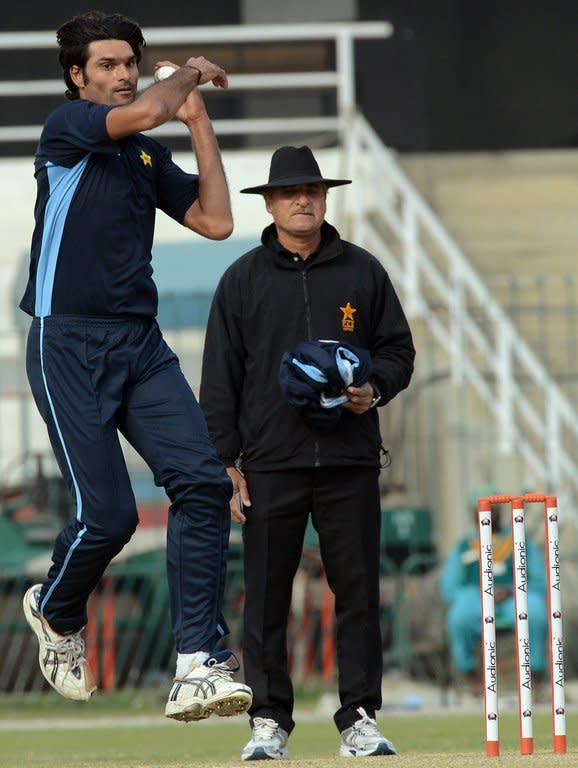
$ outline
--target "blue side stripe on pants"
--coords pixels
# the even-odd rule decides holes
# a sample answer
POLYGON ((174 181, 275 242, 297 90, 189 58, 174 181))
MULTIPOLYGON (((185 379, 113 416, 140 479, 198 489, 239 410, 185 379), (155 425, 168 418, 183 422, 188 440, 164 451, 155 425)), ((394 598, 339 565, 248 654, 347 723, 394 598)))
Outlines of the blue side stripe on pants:
MULTIPOLYGON (((76 503, 76 519, 81 522, 82 516, 82 498, 66 446, 61 430, 50 394, 44 366, 44 351, 43 347, 44 333, 44 317, 40 318, 40 359, 43 382, 47 398, 54 422, 63 450, 72 479, 75 491, 76 503)), ((84 526, 79 532, 76 539, 71 546, 58 576, 53 583, 47 593, 40 607, 40 612, 42 613, 45 605, 55 588, 60 581, 73 552, 80 543, 81 539, 87 529, 84 526)))

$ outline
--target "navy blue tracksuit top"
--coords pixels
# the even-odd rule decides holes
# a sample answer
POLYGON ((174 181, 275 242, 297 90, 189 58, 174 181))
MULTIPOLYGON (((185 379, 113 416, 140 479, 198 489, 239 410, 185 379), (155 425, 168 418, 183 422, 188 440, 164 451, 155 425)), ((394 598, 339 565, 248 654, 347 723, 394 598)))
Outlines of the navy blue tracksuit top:
POLYGON ((151 253, 157 206, 181 224, 187 210, 198 196, 198 176, 184 173, 173 161, 169 150, 142 133, 116 142, 108 136, 105 120, 112 106, 77 100, 61 106, 48 117, 36 152, 35 173, 38 187, 29 281, 20 306, 28 314, 39 317, 64 314, 101 316, 122 315, 156 316, 158 300, 157 291, 152 278, 151 253))

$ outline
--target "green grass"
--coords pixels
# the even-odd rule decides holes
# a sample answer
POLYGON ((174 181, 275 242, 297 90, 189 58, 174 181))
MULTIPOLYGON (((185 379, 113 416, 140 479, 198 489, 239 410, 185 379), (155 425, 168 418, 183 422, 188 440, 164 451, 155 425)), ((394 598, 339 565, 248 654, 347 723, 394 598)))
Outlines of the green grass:
MULTIPOLYGON (((214 766, 241 766, 240 752, 249 735, 247 718, 217 719, 188 725, 171 723, 162 718, 162 705, 158 694, 133 693, 99 697, 86 706, 71 703, 54 696, 0 698, 0 721, 18 721, 20 727, 33 719, 30 730, 0 730, 0 768, 105 768, 188 768, 214 766), (155 715, 155 721, 128 726, 104 727, 98 720, 141 716, 155 715), (64 728, 62 720, 75 726, 64 728)), ((483 720, 481 714, 389 715, 378 718, 382 731, 394 741, 400 754, 395 764, 407 768, 475 768, 488 764, 484 754, 483 720)), ((344 763, 335 758, 338 746, 338 735, 329 716, 322 719, 302 715, 290 740, 291 768, 333 768, 344 763)), ((540 712, 534 717, 535 756, 533 764, 541 767, 559 765, 578 766, 578 754, 569 738, 569 755, 557 757, 551 754, 551 720, 548 713, 540 712)), ((503 758, 497 763, 511 767, 527 764, 528 758, 518 756, 517 725, 515 714, 501 714, 500 733, 503 758)), ((578 713, 570 713, 567 718, 570 737, 578 724, 578 713)))
MULTIPOLYGON (((105 694, 99 692, 87 703, 73 702, 56 695, 50 690, 43 693, 0 695, 0 720, 7 719, 38 717, 57 718, 88 718, 112 716, 117 713, 127 716, 148 715, 157 715, 164 709, 167 693, 171 684, 171 678, 167 677, 166 685, 154 688, 132 690, 128 689, 105 694)), ((298 710, 302 711, 312 710, 317 704, 321 694, 332 688, 319 684, 295 689, 298 710)))
MULTIPOLYGON (((42 694, 36 693, 13 695, 0 695, 0 722, 5 719, 32 718, 67 718, 71 717, 76 719, 113 716, 117 714, 125 716, 154 715, 163 709, 166 701, 166 689, 147 689, 145 690, 125 690, 108 694, 99 693, 87 703, 73 702, 55 694, 51 691, 42 694)), ((167 679, 167 690, 169 684, 167 679)))

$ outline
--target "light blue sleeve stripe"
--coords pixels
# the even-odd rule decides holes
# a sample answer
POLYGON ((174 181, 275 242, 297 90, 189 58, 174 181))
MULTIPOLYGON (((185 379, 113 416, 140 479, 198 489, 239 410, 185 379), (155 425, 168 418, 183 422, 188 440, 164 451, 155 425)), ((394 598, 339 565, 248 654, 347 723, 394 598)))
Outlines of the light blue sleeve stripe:
POLYGON ((359 366, 359 360, 358 356, 349 350, 343 347, 339 347, 336 352, 335 357, 337 366, 341 377, 346 388, 353 383, 355 369, 359 366))
POLYGON ((341 405, 346 403, 349 399, 346 395, 342 395, 337 397, 328 398, 322 393, 320 396, 320 401, 321 407, 329 409, 334 408, 341 405))
POLYGON ((49 184, 49 198, 46 206, 40 255, 37 265, 35 315, 40 318, 51 314, 54 280, 60 247, 66 219, 73 196, 90 157, 89 153, 72 168, 67 168, 56 166, 49 162, 46 164, 49 184))
POLYGON ((319 368, 313 365, 303 363, 294 357, 291 362, 300 369, 310 378, 314 381, 321 383, 327 383, 328 379, 319 368))

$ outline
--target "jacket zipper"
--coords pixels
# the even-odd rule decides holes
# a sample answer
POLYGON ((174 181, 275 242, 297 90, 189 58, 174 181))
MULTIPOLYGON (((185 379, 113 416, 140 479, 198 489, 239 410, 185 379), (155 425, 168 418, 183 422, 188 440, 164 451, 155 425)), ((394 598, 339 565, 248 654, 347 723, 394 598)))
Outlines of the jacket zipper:
MULTIPOLYGON (((308 338, 309 341, 313 341, 310 305, 308 293, 307 278, 307 272, 306 268, 302 268, 301 273, 302 274, 305 310, 308 338)), ((314 467, 320 467, 320 448, 317 438, 314 442, 314 467)))

